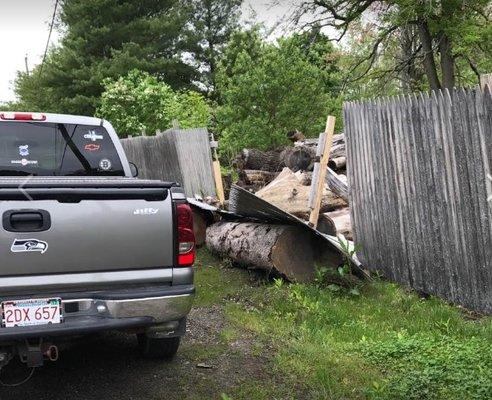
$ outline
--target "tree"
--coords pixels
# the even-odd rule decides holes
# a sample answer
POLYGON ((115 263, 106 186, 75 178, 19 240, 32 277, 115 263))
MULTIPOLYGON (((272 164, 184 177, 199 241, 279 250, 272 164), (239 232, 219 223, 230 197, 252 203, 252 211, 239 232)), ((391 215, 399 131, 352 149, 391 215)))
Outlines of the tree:
POLYGON ((200 82, 206 87, 207 91, 213 92, 215 88, 215 76, 219 59, 225 46, 229 40, 232 33, 239 28, 239 22, 242 0, 189 0, 189 4, 191 17, 189 22, 190 28, 189 32, 190 50, 194 57, 194 61, 201 72, 200 82))
POLYGON ((104 84, 105 91, 101 95, 101 104, 97 111, 98 116, 111 121, 119 135, 123 137, 142 134, 153 135, 159 130, 169 129, 176 120, 182 128, 204 127, 208 125, 210 117, 210 109, 205 99, 201 94, 191 91, 176 92, 168 85, 147 73, 135 70, 117 80, 105 79, 104 84))
POLYGON ((450 88, 454 87, 457 79, 464 82, 469 81, 471 72, 478 76, 481 68, 491 64, 491 8, 489 0, 366 0, 362 1, 348 0, 306 0, 299 7, 293 17, 298 24, 308 12, 316 15, 316 24, 334 28, 340 32, 339 40, 354 27, 369 27, 371 44, 367 52, 355 62, 350 71, 350 79, 355 82, 371 74, 375 79, 390 74, 406 81, 406 87, 418 86, 420 82, 414 82, 424 76, 430 89, 450 88), (383 62, 385 68, 378 68, 378 63, 384 54, 394 48, 398 48, 392 64, 388 66, 389 56, 383 62), (424 75, 418 73, 420 65, 424 75))
POLYGON ((340 104, 334 100, 326 83, 325 71, 309 59, 312 53, 303 50, 299 43, 303 41, 297 36, 279 41, 277 45, 258 40, 258 31, 233 35, 218 71, 218 89, 222 103, 217 110, 218 129, 221 135, 222 151, 231 156, 243 147, 253 147, 263 149, 273 148, 285 142, 287 131, 298 129, 311 136, 319 134, 323 129, 327 114, 340 111, 340 104), (240 38, 256 38, 253 42, 242 42, 240 38))
POLYGON ((92 115, 99 104, 105 78, 117 78, 136 68, 150 73, 170 85, 173 89, 192 88, 192 82, 197 79, 197 70, 183 61, 182 55, 185 50, 184 32, 188 19, 187 9, 183 8, 178 0, 141 0, 137 2, 130 0, 62 0, 62 10, 59 18, 65 34, 59 47, 51 51, 44 64, 35 68, 31 75, 19 73, 16 83, 16 92, 26 109, 92 115))

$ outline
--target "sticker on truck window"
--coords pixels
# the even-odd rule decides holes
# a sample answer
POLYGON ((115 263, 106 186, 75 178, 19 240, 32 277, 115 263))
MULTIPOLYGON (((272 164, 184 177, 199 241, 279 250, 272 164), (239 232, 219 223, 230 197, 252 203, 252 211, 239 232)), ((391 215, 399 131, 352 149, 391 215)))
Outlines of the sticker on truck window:
POLYGON ((35 239, 15 239, 11 247, 11 251, 15 253, 18 252, 39 252, 43 254, 47 251, 48 247, 48 243, 47 242, 35 239))
POLYGON ((19 164, 23 166, 30 165, 37 165, 38 163, 38 161, 36 160, 32 160, 22 159, 20 160, 11 160, 11 164, 19 164))
POLYGON ((104 138, 102 134, 97 134, 96 131, 92 130, 91 130, 86 134, 84 134, 84 138, 92 141, 95 142, 98 140, 103 140, 104 138))
POLYGON ((29 155, 29 145, 21 145, 17 148, 19 148, 19 154, 21 157, 25 157, 29 155))
POLYGON ((98 144, 91 143, 84 146, 84 149, 87 151, 94 152, 92 151, 97 151, 99 150, 101 146, 98 144))
POLYGON ((99 163, 99 165, 100 169, 106 171, 111 169, 112 165, 110 160, 108 159, 101 159, 99 163))

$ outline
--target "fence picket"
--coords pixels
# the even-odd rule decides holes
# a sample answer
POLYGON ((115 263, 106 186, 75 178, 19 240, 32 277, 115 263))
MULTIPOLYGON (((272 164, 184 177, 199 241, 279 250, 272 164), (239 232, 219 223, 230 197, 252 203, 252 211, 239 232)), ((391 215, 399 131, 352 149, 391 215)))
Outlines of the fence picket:
POLYGON ((487 200, 492 194, 492 182, 486 177, 492 173, 492 96, 489 88, 471 90, 440 91, 429 94, 402 96, 390 99, 347 103, 344 108, 345 127, 349 160, 348 173, 355 242, 361 247, 359 256, 368 268, 382 271, 388 278, 410 285, 415 288, 478 311, 492 313, 492 201, 487 200))

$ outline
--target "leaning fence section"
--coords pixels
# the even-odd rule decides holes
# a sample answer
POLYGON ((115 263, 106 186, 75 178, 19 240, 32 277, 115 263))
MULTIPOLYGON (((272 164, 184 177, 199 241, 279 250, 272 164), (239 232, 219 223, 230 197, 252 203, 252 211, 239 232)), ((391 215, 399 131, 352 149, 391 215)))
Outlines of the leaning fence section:
POLYGON ((349 102, 344 107, 345 130, 347 138, 348 168, 351 208, 355 240, 359 247, 359 256, 362 262, 371 269, 379 270, 392 280, 405 283, 416 289, 481 312, 492 313, 492 98, 489 88, 469 90, 443 91, 378 100, 349 102))
POLYGON ((209 135, 206 129, 190 129, 184 130, 174 129, 159 133, 155 136, 140 136, 121 140, 129 161, 134 162, 139 170, 139 177, 144 178, 178 182, 183 186, 187 196, 192 197, 196 195, 205 196, 215 196, 215 185, 212 170, 212 158, 210 148, 209 135))

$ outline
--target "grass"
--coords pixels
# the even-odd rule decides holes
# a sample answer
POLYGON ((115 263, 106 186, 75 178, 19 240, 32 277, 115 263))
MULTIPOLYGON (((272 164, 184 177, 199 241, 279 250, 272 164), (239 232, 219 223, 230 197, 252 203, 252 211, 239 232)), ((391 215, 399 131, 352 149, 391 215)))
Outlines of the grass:
POLYGON ((264 399, 285 398, 286 387, 295 387, 303 393, 303 398, 318 399, 492 399, 492 319, 484 317, 474 320, 468 319, 461 309, 449 305, 435 298, 422 299, 414 292, 395 284, 379 281, 364 284, 359 289, 360 295, 351 294, 346 290, 333 291, 321 284, 286 284, 279 280, 253 285, 247 272, 230 268, 203 250, 199 255, 197 274, 198 300, 199 305, 222 304, 230 325, 222 334, 225 344, 244 333, 255 336, 254 354, 261 355, 264 348, 272 348, 269 368, 279 379, 272 383, 270 379, 261 379, 253 384, 246 382, 231 393, 223 394, 227 399, 264 399))

